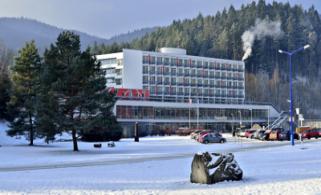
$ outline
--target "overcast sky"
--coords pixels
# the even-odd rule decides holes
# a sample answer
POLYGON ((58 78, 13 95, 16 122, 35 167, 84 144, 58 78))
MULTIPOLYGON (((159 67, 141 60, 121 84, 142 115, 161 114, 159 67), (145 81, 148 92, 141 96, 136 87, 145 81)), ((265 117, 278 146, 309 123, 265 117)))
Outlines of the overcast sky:
MULTIPOLYGON (((73 29, 106 38, 108 38, 114 35, 146 27, 161 26, 168 25, 175 19, 194 18, 198 13, 202 13, 203 15, 214 14, 225 7, 229 7, 232 3, 238 9, 242 3, 249 3, 253 0, 0 0, 0 17, 25 17, 34 19, 56 26, 68 29, 73 29)), ((291 4, 301 4, 306 8, 314 4, 320 13, 321 7, 321 0, 290 0, 291 4)), ((284 2, 288 2, 285 0, 278 0, 284 2)), ((267 3, 273 0, 266 0, 267 3)))

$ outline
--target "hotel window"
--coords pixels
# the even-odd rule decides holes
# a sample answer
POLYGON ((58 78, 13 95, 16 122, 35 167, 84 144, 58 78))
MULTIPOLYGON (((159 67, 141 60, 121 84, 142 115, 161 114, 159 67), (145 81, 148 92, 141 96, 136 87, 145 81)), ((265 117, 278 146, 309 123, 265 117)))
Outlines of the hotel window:
POLYGON ((114 74, 115 73, 115 69, 113 68, 109 68, 107 69, 106 70, 106 74, 114 74))
POLYGON ((206 96, 210 95, 209 94, 209 90, 208 89, 204 89, 203 91, 203 95, 206 96))
POLYGON ((215 78, 220 78, 220 72, 215 72, 215 78))
POLYGON ((107 84, 115 83, 115 79, 113 78, 107 78, 106 81, 107 84))
POLYGON ((169 67, 164 67, 164 74, 167 75, 169 74, 169 69, 170 71, 169 67))
POLYGON ((178 93, 179 95, 183 95, 183 88, 179 87, 178 89, 178 93))
POLYGON ((220 81, 216 81, 215 83, 215 87, 221 87, 221 82, 220 81))
POLYGON ((210 78, 214 78, 214 71, 211 71, 209 72, 210 78))
POLYGON ((162 84, 162 77, 157 77, 157 84, 162 84))
POLYGON ((148 74, 148 66, 143 66, 143 74, 148 74))
POLYGON ((183 64, 185 66, 189 66, 188 61, 187 59, 184 59, 183 64))
POLYGON ((202 77, 203 75, 203 71, 201 70, 197 70, 197 75, 198 77, 202 77))
POLYGON ((151 94, 155 94, 155 87, 153 86, 150 87, 150 92, 151 94))
POLYGON ((144 57, 143 55, 143 64, 148 64, 149 62, 149 56, 145 55, 144 57))
POLYGON ((184 85, 189 85, 190 83, 190 82, 189 78, 184 78, 184 85))
POLYGON ((107 65, 116 64, 117 62, 116 58, 109 58, 111 59, 106 59, 100 60, 102 66, 103 65, 107 65))
POLYGON ((165 77, 164 82, 165 85, 169 85, 170 83, 170 78, 169 77, 165 77))
POLYGON ((203 74, 204 77, 208 77, 208 71, 205 71, 203 70, 204 73, 203 74))
POLYGON ((157 86, 157 94, 162 94, 163 92, 163 88, 161 86, 157 86))
POLYGON ((165 87, 164 93, 166 94, 170 94, 170 88, 169 87, 165 87))
POLYGON ((185 69, 184 71, 184 75, 187 76, 189 76, 190 71, 188 70, 190 69, 185 69))
POLYGON ((175 58, 171 58, 171 66, 175 66, 176 64, 177 59, 175 58))
POLYGON ((213 87, 214 85, 214 80, 210 80, 210 86, 213 87))
POLYGON ((163 63, 163 58, 161 57, 157 57, 157 65, 162 65, 163 63))
POLYGON ((164 58, 164 65, 169 65, 170 61, 170 59, 168 58, 164 58))
POLYGON ((197 95, 197 88, 192 88, 191 91, 191 95, 197 95))
POLYGON ((222 79, 226 79, 226 72, 222 72, 222 79))
POLYGON ((150 64, 155 64, 155 56, 151 56, 150 59, 150 64))
POLYGON ((191 84, 192 86, 196 85, 196 79, 191 79, 191 84))
POLYGON ((163 67, 157 67, 157 74, 162 74, 163 72, 163 67))
POLYGON ((123 65, 123 59, 118 59, 117 62, 118 67, 119 66, 123 65))
POLYGON ((171 87, 171 94, 176 95, 176 87, 171 87))
POLYGON ((150 84, 155 84, 155 77, 150 77, 149 82, 150 80, 150 84))
POLYGON ((198 96, 202 96, 203 92, 202 94, 202 89, 201 88, 197 88, 197 94, 198 96))
POLYGON ((226 81, 221 81, 221 85, 222 87, 226 87, 227 85, 226 81))
POLYGON ((180 68, 178 70, 178 75, 181 76, 183 75, 183 70, 184 69, 180 68))
POLYGON ((214 69, 215 67, 215 63, 214 62, 210 62, 209 67, 209 69, 214 69))
POLYGON ((189 96, 190 94, 190 89, 188 88, 184 88, 184 94, 185 96, 189 96))
POLYGON ((192 69, 191 72, 191 76, 196 76, 196 69, 192 69))
POLYGON ((227 78, 230 79, 232 78, 232 73, 228 72, 227 74, 227 78))
POLYGON ((205 60, 203 68, 207 68, 206 69, 208 68, 208 64, 210 64, 206 61, 205 60))
POLYGON ((217 61, 215 64, 215 69, 218 69, 216 70, 220 69, 220 65, 217 61))
POLYGON ((150 66, 149 71, 150 74, 155 74, 155 67, 154 66, 150 66))
POLYGON ((178 59, 177 61, 177 65, 180 66, 182 65, 183 61, 182 59, 178 59))
POLYGON ((176 68, 171 68, 171 75, 174 75, 175 77, 176 73, 176 68))
POLYGON ((171 78, 171 85, 176 85, 176 78, 174 77, 175 78, 171 78))
POLYGON ((213 89, 209 89, 209 96, 213 96, 214 94, 214 90, 213 89))
POLYGON ((204 86, 208 86, 208 80, 204 80, 204 86))
POLYGON ((148 82, 148 76, 143 76, 143 84, 147 84, 148 82))
POLYGON ((198 79, 197 83, 199 87, 200 86, 202 85, 202 79, 198 79))
POLYGON ((184 82, 183 77, 179 77, 178 79, 178 83, 179 85, 183 85, 184 82))
POLYGON ((196 62, 197 61, 193 60, 191 62, 191 67, 196 67, 196 62))
POLYGON ((121 85, 122 83, 122 79, 115 79, 116 86, 117 85, 121 85))
POLYGON ((197 67, 200 68, 202 67, 202 61, 197 61, 197 67))

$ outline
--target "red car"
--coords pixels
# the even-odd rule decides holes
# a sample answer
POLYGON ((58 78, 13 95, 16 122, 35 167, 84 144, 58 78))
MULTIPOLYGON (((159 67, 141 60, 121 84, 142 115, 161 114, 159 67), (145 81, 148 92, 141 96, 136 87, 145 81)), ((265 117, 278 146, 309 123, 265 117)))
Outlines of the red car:
POLYGON ((321 130, 319 129, 310 129, 312 130, 307 130, 302 133, 302 137, 305 138, 309 139, 313 137, 317 139, 317 138, 321 137, 321 130))
POLYGON ((251 138, 253 133, 257 130, 246 130, 245 133, 245 137, 247 138, 251 138))
POLYGON ((202 137, 207 134, 212 132, 208 130, 203 130, 205 131, 201 131, 198 135, 197 140, 198 142, 202 142, 202 137))

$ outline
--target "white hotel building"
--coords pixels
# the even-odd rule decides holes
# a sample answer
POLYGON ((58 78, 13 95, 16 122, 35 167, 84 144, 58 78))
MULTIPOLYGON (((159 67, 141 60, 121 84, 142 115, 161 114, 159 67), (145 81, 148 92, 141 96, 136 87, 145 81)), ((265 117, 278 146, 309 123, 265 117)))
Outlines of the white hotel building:
POLYGON ((118 95, 114 111, 118 120, 124 128, 124 134, 128 136, 132 135, 134 124, 138 122, 140 129, 147 133, 158 133, 163 130, 169 131, 173 131, 179 127, 201 127, 221 130, 230 129, 234 126, 244 125, 254 123, 265 123, 270 119, 278 117, 279 113, 273 106, 269 105, 245 104, 245 66, 244 62, 240 61, 220 59, 187 55, 185 49, 173 48, 161 48, 159 52, 143 51, 139 50, 125 49, 121 52, 101 55, 96 56, 106 71, 107 87, 122 90, 118 95))

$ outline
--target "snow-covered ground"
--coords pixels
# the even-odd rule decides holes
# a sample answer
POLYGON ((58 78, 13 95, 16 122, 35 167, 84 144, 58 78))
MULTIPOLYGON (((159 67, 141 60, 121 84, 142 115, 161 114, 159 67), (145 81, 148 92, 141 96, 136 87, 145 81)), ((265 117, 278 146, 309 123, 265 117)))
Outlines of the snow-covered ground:
MULTIPOLYGON (((206 145, 200 144, 186 137, 171 136, 167 137, 155 137, 141 138, 140 142, 136 143, 131 139, 126 139, 116 143, 116 148, 107 148, 106 142, 101 149, 92 148, 92 143, 86 143, 80 142, 80 152, 76 153, 71 151, 72 144, 68 142, 58 142, 48 145, 38 142, 38 146, 34 147, 26 146, 26 141, 4 137, 0 130, 0 154, 1 158, 0 165, 0 193, 33 194, 170 194, 297 194, 321 194, 321 143, 316 141, 300 144, 293 147, 288 145, 288 142, 263 142, 244 139, 240 140, 228 137, 228 142, 224 144, 212 144, 206 145), (244 172, 244 180, 236 182, 224 182, 212 185, 190 184, 189 179, 192 158, 192 154, 199 151, 224 152, 233 151, 236 159, 244 172)), ((0 129, 6 126, 0 123, 0 129)))

